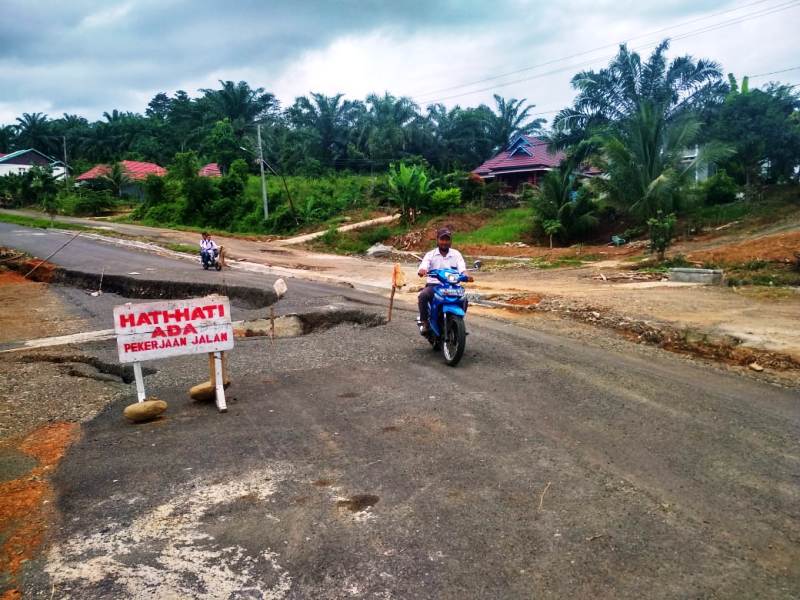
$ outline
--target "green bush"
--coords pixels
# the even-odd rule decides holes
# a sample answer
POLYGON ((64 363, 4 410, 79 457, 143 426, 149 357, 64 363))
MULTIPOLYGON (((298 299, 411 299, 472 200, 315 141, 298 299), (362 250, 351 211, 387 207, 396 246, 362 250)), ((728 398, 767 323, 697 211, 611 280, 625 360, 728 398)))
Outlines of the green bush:
POLYGON ((450 188, 438 189, 434 190, 431 196, 430 204, 432 213, 437 214, 442 214, 456 209, 462 205, 462 194, 461 189, 455 187, 450 188))
POLYGON ((75 216, 95 216, 111 212, 116 206, 118 200, 108 192, 85 189, 76 194, 70 194, 65 196, 62 201, 62 210, 65 214, 75 216))
POLYGON ((734 202, 739 191, 737 184, 724 170, 721 170, 700 184, 700 189, 706 204, 711 205, 726 204, 734 202))

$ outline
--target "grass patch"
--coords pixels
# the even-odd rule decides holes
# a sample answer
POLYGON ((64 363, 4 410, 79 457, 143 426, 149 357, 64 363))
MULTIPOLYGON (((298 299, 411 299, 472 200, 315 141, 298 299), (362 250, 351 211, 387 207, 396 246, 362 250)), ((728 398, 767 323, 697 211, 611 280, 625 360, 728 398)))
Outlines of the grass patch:
POLYGON ((166 243, 161 245, 167 249, 177 252, 191 254, 195 254, 199 253, 199 247, 197 246, 180 243, 166 243))
POLYGON ((16 225, 28 227, 45 229, 52 228, 81 231, 93 231, 93 228, 88 227, 76 224, 61 222, 57 221, 53 224, 49 218, 40 218, 0 213, 0 222, 3 222, 16 225))
POLYGON ((312 247, 321 251, 345 255, 362 254, 374 244, 383 242, 392 236, 393 230, 386 226, 379 226, 346 232, 339 232, 336 225, 332 225, 323 235, 312 242, 312 247))
POLYGON ((784 263, 759 260, 754 260, 743 263, 722 265, 725 270, 725 275, 728 285, 733 287, 748 286, 762 286, 771 288, 788 287, 800 287, 800 271, 784 263))
POLYGON ((454 244, 467 245, 499 245, 509 242, 516 242, 528 237, 532 229, 533 211, 529 208, 524 207, 504 210, 499 212, 487 223, 474 231, 457 235, 454 244))

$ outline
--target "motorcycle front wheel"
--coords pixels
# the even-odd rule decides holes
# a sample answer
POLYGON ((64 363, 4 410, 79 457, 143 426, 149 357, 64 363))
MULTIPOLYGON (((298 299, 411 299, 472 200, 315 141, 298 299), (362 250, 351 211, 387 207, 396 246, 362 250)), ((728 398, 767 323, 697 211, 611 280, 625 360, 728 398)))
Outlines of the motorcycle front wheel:
POLYGON ((461 359, 465 350, 466 338, 466 327, 463 318, 457 315, 447 314, 446 319, 444 339, 442 345, 442 349, 445 360, 448 365, 453 367, 457 365, 461 359))

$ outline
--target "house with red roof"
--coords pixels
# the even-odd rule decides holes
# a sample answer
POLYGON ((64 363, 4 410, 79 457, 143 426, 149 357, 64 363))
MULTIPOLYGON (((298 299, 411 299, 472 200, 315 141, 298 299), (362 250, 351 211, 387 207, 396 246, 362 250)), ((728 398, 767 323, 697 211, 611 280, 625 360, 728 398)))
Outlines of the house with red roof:
MULTIPOLYGON (((166 169, 154 163, 124 160, 120 162, 129 179, 133 181, 142 181, 150 175, 163 176, 167 173, 166 169)), ((112 168, 108 165, 100 164, 80 175, 76 177, 76 181, 88 181, 97 180, 108 174, 112 168)))
MULTIPOLYGON (((472 172, 488 182, 495 181, 501 182, 503 186, 512 190, 517 190, 524 182, 536 186, 544 175, 549 171, 558 167, 565 157, 563 152, 549 152, 546 141, 530 136, 521 134, 514 137, 505 149, 476 168, 472 172)), ((587 169, 583 174, 590 176, 600 174, 595 169, 587 169)))
POLYGON ((221 171, 217 163, 209 163, 204 166, 198 171, 198 175, 202 177, 222 177, 221 171))
MULTIPOLYGON (((150 175, 161 177, 167 174, 166 169, 154 163, 126 160, 122 160, 120 164, 130 181, 128 185, 124 186, 121 192, 123 196, 130 196, 141 198, 143 194, 140 184, 150 175)), ((109 174, 111 170, 110 165, 103 164, 99 164, 74 179, 78 184, 91 185, 101 181, 103 177, 109 174)))

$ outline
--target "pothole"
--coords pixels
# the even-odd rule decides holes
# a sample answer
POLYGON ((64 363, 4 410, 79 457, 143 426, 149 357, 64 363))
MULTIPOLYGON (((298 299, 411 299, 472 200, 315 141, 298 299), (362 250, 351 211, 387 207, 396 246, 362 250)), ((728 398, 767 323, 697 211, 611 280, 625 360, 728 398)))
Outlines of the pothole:
POLYGON ((348 499, 337 501, 337 507, 344 508, 352 512, 361 512, 374 505, 379 501, 379 497, 377 495, 369 494, 357 494, 348 499))
MULTIPOLYGON (((70 376, 90 378, 105 381, 122 382, 128 384, 134 381, 134 372, 132 366, 104 362, 96 357, 81 355, 27 354, 16 358, 17 362, 28 363, 43 362, 64 365, 64 372, 70 376)), ((142 374, 146 376, 155 374, 157 370, 150 367, 142 367, 142 374)))
POLYGON ((273 322, 268 319, 261 319, 238 322, 234 324, 234 332, 237 337, 296 337, 324 330, 347 323, 368 328, 375 327, 386 324, 386 319, 381 315, 372 312, 332 305, 319 310, 298 314, 289 314, 276 317, 273 322))

